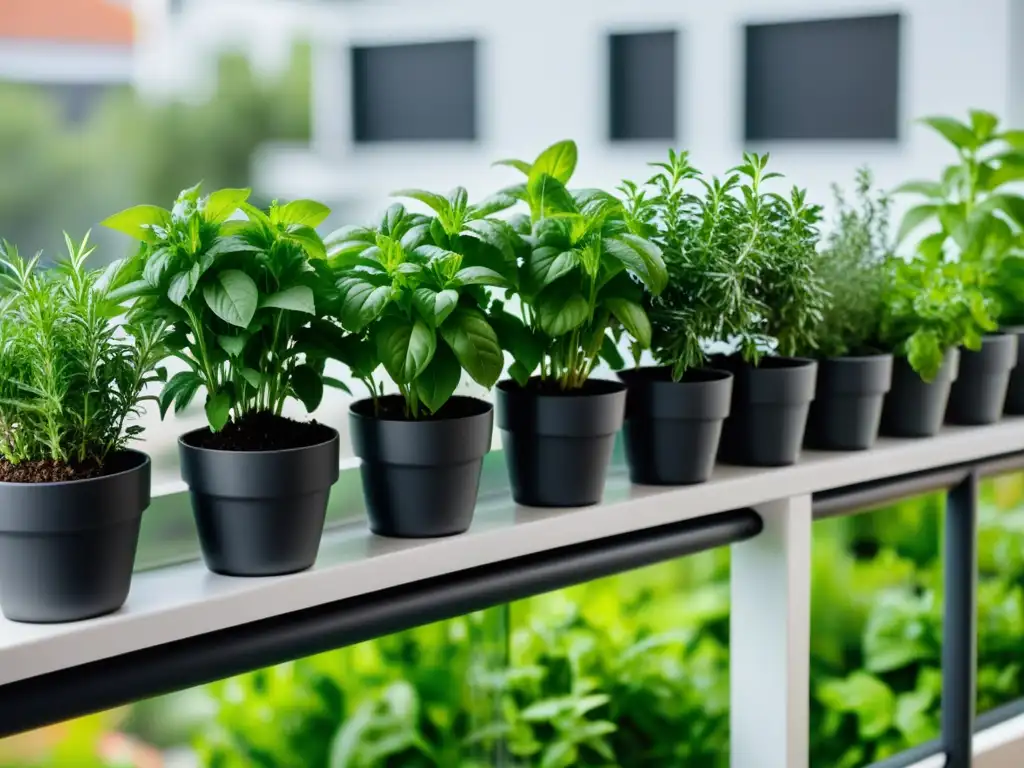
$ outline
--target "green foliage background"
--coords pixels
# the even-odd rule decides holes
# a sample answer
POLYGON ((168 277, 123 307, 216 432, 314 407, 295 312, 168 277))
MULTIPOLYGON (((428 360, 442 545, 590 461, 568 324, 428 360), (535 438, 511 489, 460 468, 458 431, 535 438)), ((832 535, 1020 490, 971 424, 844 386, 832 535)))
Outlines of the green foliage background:
MULTIPOLYGON (((728 765, 728 674, 729 552, 723 549, 598 581, 218 683, 211 688, 218 710, 196 740, 205 765, 221 768, 248 766, 375 766, 650 766, 723 767, 728 765)), ((816 523, 813 555, 811 765, 823 768, 852 768, 866 765, 938 736, 940 688, 942 495, 930 495, 857 516, 816 523)), ((991 480, 983 485, 980 526, 979 712, 1024 696, 1020 651, 1024 638, 1024 473, 991 480)))
POLYGON ((296 47, 290 68, 279 78, 254 78, 244 57, 230 54, 221 58, 214 96, 201 104, 149 102, 125 87, 108 92, 82 123, 66 124, 59 105, 46 91, 30 85, 0 83, 0 236, 19 245, 25 255, 42 249, 55 254, 64 247, 60 229, 54 221, 78 239, 91 227, 99 245, 124 242, 99 230, 98 223, 112 212, 136 203, 164 204, 200 178, 207 189, 249 186, 251 160, 258 147, 268 140, 308 140, 310 75, 308 47, 296 47))

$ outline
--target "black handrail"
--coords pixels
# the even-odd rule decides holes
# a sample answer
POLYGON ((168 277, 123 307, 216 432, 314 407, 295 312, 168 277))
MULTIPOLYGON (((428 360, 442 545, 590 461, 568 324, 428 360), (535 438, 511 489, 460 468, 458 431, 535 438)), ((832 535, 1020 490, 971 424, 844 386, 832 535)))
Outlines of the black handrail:
POLYGON ((764 523, 754 510, 744 509, 578 544, 471 569, 128 653, 0 686, 0 738, 9 735, 205 683, 543 593, 751 538, 761 531, 764 523))

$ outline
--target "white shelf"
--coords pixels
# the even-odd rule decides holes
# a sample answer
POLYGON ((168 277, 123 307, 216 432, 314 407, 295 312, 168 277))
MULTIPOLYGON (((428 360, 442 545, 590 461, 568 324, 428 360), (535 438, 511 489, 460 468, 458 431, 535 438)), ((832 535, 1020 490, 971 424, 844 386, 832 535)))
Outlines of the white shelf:
POLYGON ((920 440, 881 440, 873 450, 855 453, 806 452, 800 463, 789 468, 766 469, 719 466, 710 482, 701 485, 667 488, 631 486, 621 475, 609 480, 604 503, 591 508, 547 511, 517 506, 509 501, 480 506, 471 530, 461 536, 429 540, 393 540, 372 536, 362 523, 353 523, 325 536, 315 568, 294 576, 255 579, 225 577, 209 573, 200 562, 136 574, 126 606, 115 614, 82 622, 52 625, 19 624, 0 619, 0 685, 121 654, 498 561, 701 516, 948 465, 982 460, 1024 450, 1024 418, 1013 418, 990 427, 946 428, 938 437, 920 440))

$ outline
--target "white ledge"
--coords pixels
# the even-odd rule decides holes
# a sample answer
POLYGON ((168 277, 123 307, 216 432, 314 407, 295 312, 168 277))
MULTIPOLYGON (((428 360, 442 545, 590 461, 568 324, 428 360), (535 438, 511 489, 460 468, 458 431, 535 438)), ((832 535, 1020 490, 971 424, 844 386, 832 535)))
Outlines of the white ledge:
POLYGON ((630 486, 622 475, 609 480, 604 502, 594 508, 546 510, 518 507, 509 501, 481 504, 470 531, 458 537, 428 540, 394 540, 374 536, 359 522, 326 534, 314 569, 286 577, 248 579, 211 575, 200 562, 136 574, 126 606, 115 614, 82 622, 52 625, 29 625, 0 620, 0 685, 106 658, 449 573, 577 543, 796 496, 1024 451, 1024 418, 1010 418, 989 427, 948 427, 936 438, 913 440, 882 439, 871 451, 852 453, 805 452, 797 466, 770 469, 718 466, 711 481, 701 485, 670 488, 630 486))

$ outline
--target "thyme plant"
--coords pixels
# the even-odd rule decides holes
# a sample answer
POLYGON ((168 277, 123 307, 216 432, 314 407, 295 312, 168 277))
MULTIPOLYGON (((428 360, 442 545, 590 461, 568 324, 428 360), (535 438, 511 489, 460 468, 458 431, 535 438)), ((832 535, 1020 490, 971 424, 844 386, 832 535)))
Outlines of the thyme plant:
POLYGON ((298 346, 299 332, 321 313, 330 284, 324 246, 315 229, 327 216, 330 210, 315 201, 297 200, 281 205, 273 202, 266 212, 247 203, 249 189, 222 189, 204 197, 198 185, 180 193, 171 210, 149 205, 137 206, 110 217, 103 224, 131 235, 142 242, 138 254, 120 267, 119 299, 134 299, 128 316, 135 319, 161 318, 170 325, 165 345, 187 368, 170 378, 160 397, 161 414, 186 408, 201 388, 206 390, 205 408, 210 428, 217 433, 232 419, 237 423, 253 412, 280 416, 287 399, 295 397, 311 412, 321 403, 324 385, 344 386, 323 374, 327 356, 316 345, 298 346), (228 220, 240 210, 247 220, 228 220))
POLYGON ((891 201, 887 193, 874 191, 872 173, 865 167, 858 170, 855 177, 854 202, 849 201, 839 185, 833 185, 835 208, 833 227, 819 256, 815 270, 830 297, 825 306, 817 330, 817 352, 822 358, 877 353, 880 342, 880 328, 892 255, 892 248, 889 228, 891 201))
POLYGON ((0 266, 3 272, 0 299, 0 456, 11 464, 50 462, 62 466, 51 479, 71 479, 101 472, 105 462, 140 435, 142 426, 128 423, 140 413, 140 404, 156 397, 144 394, 146 386, 166 379, 166 371, 158 365, 166 353, 161 343, 164 324, 159 319, 118 324, 119 311, 101 271, 88 269, 85 262, 94 249, 88 244, 88 235, 77 245, 65 234, 68 256, 49 269, 39 268, 40 253, 26 261, 12 244, 0 243, 0 266))

